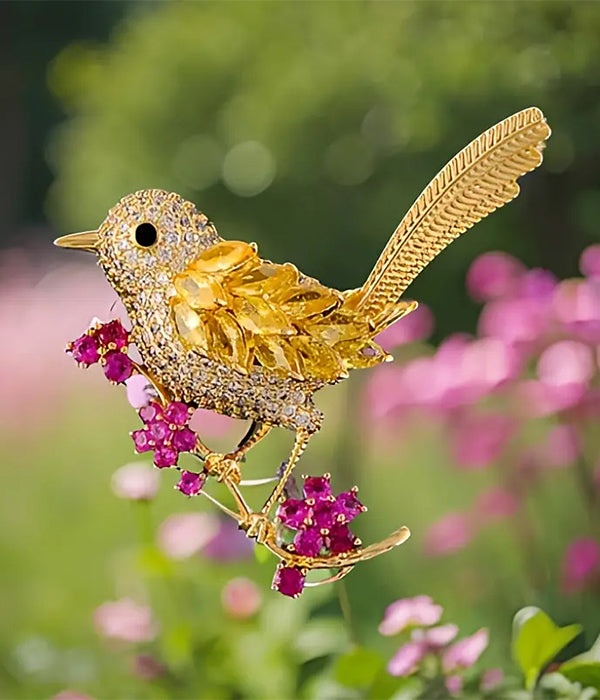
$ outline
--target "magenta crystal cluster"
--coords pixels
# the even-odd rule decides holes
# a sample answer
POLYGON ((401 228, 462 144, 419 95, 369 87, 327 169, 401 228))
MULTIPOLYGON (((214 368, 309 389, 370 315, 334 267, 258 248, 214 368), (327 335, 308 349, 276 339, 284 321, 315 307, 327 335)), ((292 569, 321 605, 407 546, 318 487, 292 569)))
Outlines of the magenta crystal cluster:
MULTIPOLYGON (((144 428, 135 431, 131 434, 137 453, 154 451, 154 465, 159 468, 176 466, 180 452, 191 452, 196 446, 196 435, 188 426, 191 410, 187 405, 181 402, 172 402, 163 407, 155 401, 139 410, 139 415, 144 424, 144 428)), ((195 486, 191 477, 186 477, 179 490, 188 495, 194 495, 195 486)), ((200 491, 201 483, 196 492, 200 491)))
POLYGON ((130 377, 135 369, 132 361, 127 354, 129 343, 129 332, 124 328, 119 320, 114 320, 91 328, 87 332, 69 344, 66 349, 78 363, 87 367, 98 362, 100 363, 107 379, 114 383, 122 383, 130 377))
MULTIPOLYGON (((355 517, 366 509, 357 496, 357 487, 336 496, 332 494, 329 474, 322 477, 309 477, 305 479, 303 490, 304 499, 287 498, 278 508, 277 517, 284 526, 296 532, 293 542, 294 553, 308 557, 314 557, 324 554, 340 555, 353 549, 358 545, 358 541, 351 531, 348 525, 355 517)), ((305 576, 300 568, 281 566, 277 569, 273 583, 273 588, 290 597, 298 597, 303 589, 305 576)))

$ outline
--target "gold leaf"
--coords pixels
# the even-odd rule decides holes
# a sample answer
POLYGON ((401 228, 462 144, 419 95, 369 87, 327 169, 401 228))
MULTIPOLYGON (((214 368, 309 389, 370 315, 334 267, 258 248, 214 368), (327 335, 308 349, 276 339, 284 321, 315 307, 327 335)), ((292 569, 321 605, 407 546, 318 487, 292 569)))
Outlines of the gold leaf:
POLYGON ((452 241, 483 218, 515 197, 519 193, 518 178, 541 165, 544 142, 550 135, 550 129, 542 113, 538 108, 533 107, 514 114, 486 131, 457 154, 440 172, 417 199, 394 232, 362 288, 362 298, 355 291, 349 300, 358 300, 357 311, 372 319, 380 315, 387 304, 394 304, 419 273, 452 241))

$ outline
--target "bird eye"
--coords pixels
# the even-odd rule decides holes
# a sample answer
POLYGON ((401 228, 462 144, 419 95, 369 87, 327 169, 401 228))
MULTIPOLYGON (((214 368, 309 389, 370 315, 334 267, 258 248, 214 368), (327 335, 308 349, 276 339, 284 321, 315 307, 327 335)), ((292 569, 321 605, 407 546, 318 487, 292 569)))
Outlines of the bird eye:
POLYGON ((157 232, 155 227, 150 223, 143 223, 138 225, 135 232, 135 238, 138 245, 145 247, 149 247, 155 244, 157 239, 157 232))

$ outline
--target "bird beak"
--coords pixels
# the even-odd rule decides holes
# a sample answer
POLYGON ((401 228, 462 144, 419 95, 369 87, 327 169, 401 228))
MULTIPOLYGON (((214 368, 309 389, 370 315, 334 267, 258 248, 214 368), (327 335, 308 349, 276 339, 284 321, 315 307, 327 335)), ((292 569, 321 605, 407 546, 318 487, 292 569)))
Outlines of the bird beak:
POLYGON ((70 234, 57 238, 54 242, 55 245, 59 247, 83 250, 94 253, 97 252, 98 241, 99 237, 97 231, 87 231, 85 232, 70 234))

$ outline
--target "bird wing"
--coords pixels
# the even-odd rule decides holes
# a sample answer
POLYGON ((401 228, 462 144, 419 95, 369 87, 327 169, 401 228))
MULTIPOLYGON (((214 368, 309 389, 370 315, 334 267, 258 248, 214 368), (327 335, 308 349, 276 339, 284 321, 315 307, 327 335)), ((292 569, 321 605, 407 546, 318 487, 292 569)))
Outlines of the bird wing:
POLYGON ((203 251, 189 267, 174 278, 176 294, 171 300, 174 322, 180 338, 187 347, 193 348, 210 358, 234 367, 244 373, 250 372, 253 365, 259 365, 277 374, 303 380, 335 381, 347 374, 347 370, 354 367, 370 366, 386 359, 385 353, 370 340, 367 323, 357 321, 355 314, 345 315, 341 309, 345 297, 340 292, 326 287, 315 280, 302 275, 289 263, 278 265, 258 257, 256 246, 239 241, 222 241, 203 251))
POLYGON ((393 312, 400 296, 424 268, 452 241, 479 221, 517 196, 519 192, 518 178, 540 165, 544 143, 551 132, 542 112, 536 106, 516 113, 487 130, 456 155, 438 174, 417 199, 392 235, 364 285, 354 296, 354 307, 369 319, 373 327, 381 330, 399 315, 393 312))

